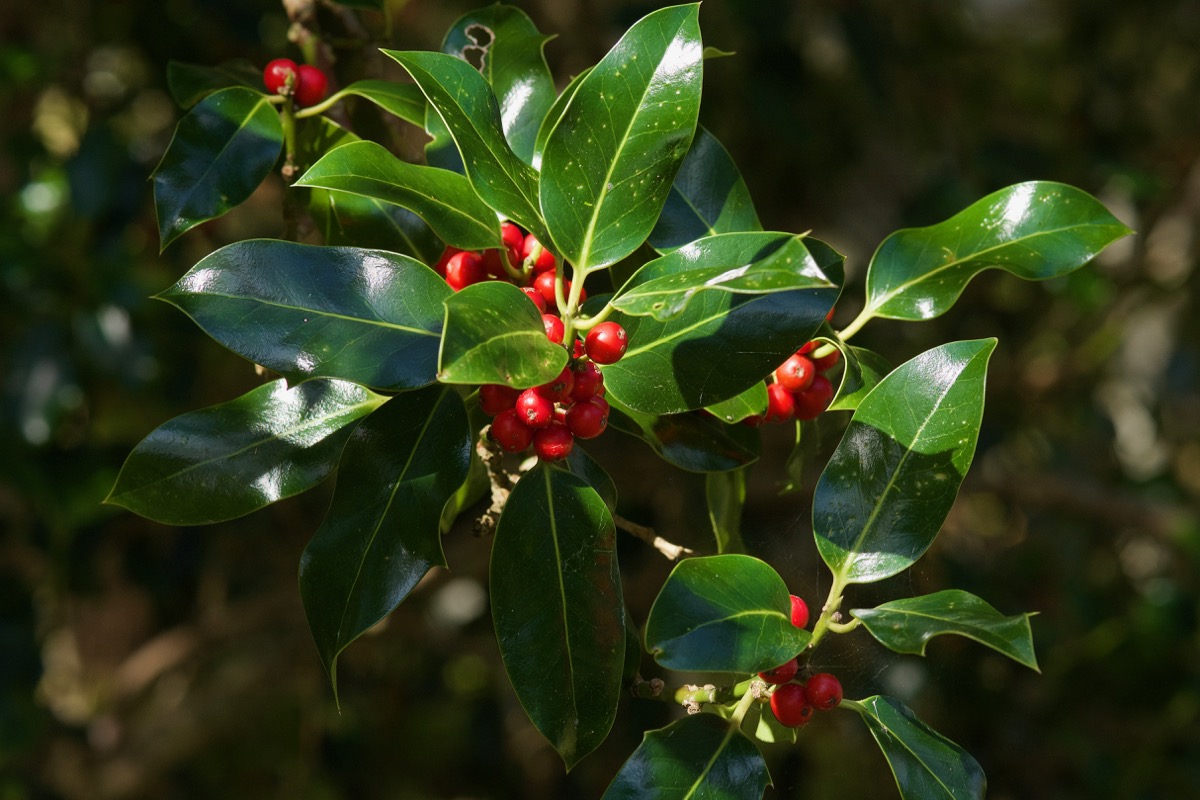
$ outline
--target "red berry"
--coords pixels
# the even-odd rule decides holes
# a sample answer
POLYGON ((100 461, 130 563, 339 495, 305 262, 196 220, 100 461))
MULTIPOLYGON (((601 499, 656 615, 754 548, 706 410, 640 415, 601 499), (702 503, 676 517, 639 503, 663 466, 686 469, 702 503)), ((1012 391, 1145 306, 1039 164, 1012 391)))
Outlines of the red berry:
POLYGON ((584 401, 596 396, 599 390, 603 390, 603 375, 595 363, 588 361, 576 365, 573 371, 574 375, 574 384, 571 395, 572 399, 576 401, 584 401))
POLYGON ((840 361, 841 355, 840 350, 835 349, 827 355, 813 359, 814 366, 818 372, 825 372, 834 366, 840 361))
POLYGON ((777 720, 782 724, 789 727, 798 727, 807 724, 812 718, 814 709, 807 701, 804 687, 797 684, 790 683, 779 686, 771 695, 770 706, 777 720))
POLYGON ((628 342, 625 330, 617 322, 602 322, 590 330, 586 335, 585 347, 588 357, 598 364, 611 364, 620 360, 626 353, 628 342))
POLYGON ((785 422, 793 418, 795 407, 794 395, 790 392, 780 383, 772 383, 767 386, 768 398, 768 403, 764 418, 764 422, 785 422))
POLYGON ((555 289, 555 282, 556 274, 555 269, 538 274, 533 283, 533 287, 541 294, 548 308, 552 308, 557 307, 557 303, 555 289))
POLYGON ((572 352, 572 359, 581 359, 585 354, 585 349, 583 341, 577 338, 573 341, 572 352))
POLYGON ((596 396, 591 399, 591 402, 595 403, 601 407, 604 411, 606 415, 610 413, 610 406, 607 400, 606 400, 601 396, 596 396))
POLYGON ((750 415, 742 420, 743 424, 753 428, 761 427, 764 421, 763 415, 750 415))
POLYGON ((760 678, 770 684, 785 684, 790 682, 796 675, 799 669, 798 659, 794 658, 787 662, 770 670, 758 673, 760 678))
POLYGON ((544 299, 539 292, 531 287, 522 287, 522 291, 528 296, 538 309, 540 313, 546 313, 546 305, 544 299))
POLYGON ((567 413, 566 421, 569 428, 576 437, 583 439, 592 439, 603 433, 607 426, 608 411, 604 402, 591 399, 575 403, 567 413))
POLYGON ((542 315, 543 322, 546 334, 550 341, 559 344, 563 343, 563 339, 565 334, 565 326, 563 322, 559 317, 547 313, 542 315))
POLYGON ((774 373, 776 381, 785 387, 788 391, 795 392, 806 390, 811 384, 816 372, 813 362, 805 356, 794 354, 785 361, 774 373))
POLYGON ((280 58, 269 62, 264 69, 263 76, 263 81, 268 93, 277 95, 286 86, 288 78, 292 77, 294 87, 296 79, 297 65, 292 59, 280 58))
POLYGON ((799 628, 805 628, 808 624, 810 615, 809 610, 805 601, 796 595, 790 595, 790 613, 792 624, 799 628))
POLYGON ((554 255, 548 250, 541 246, 539 242, 533 234, 529 234, 524 240, 522 244, 521 255, 522 260, 529 258, 536 248, 541 247, 540 253, 533 263, 533 273, 542 273, 546 271, 555 269, 556 265, 556 261, 554 255))
POLYGON ((533 437, 534 450, 543 461, 557 461, 566 458, 572 450, 574 438, 568 427, 558 422, 553 422, 549 426, 536 431, 533 437))
POLYGON ((477 252, 468 251, 455 254, 446 263, 446 281, 456 292, 467 286, 487 280, 487 275, 483 265, 481 256, 477 252))
POLYGON ((521 421, 515 409, 508 409, 497 415, 491 424, 490 435, 506 452, 517 453, 526 449, 533 440, 534 432, 521 421))
POLYGON ((805 344, 798 350, 797 349, 797 354, 802 355, 806 355, 816 349, 817 345, 817 341, 810 341, 805 344))
POLYGON ((296 76, 294 98, 296 105, 302 108, 314 105, 325 98, 328 88, 328 78, 322 71, 313 66, 305 64, 298 67, 296 76))
POLYGON ((504 385, 494 384, 487 384, 480 387, 478 396, 481 410, 489 416, 495 416, 506 410, 513 408, 521 391, 504 385))
POLYGON ((804 690, 806 700, 813 708, 823 711, 831 710, 839 705, 843 697, 843 691, 839 680, 833 675, 829 673, 818 673, 811 676, 805 685, 804 690))
POLYGON ((449 261, 453 256, 464 251, 458 248, 447 246, 438 260, 433 267, 436 272, 444 278, 446 274, 446 268, 449 261))
POLYGON ((554 403, 535 389, 525 389, 516 399, 515 408, 519 417, 524 424, 533 429, 543 428, 550 424, 554 415, 554 403))
POLYGON ((536 388, 537 392, 552 402, 561 403, 570 403, 570 396, 573 389, 574 381, 573 374, 569 366, 564 368, 554 380, 536 388))
POLYGON ((503 280, 509 280, 509 276, 501 263, 500 251, 495 248, 491 248, 482 252, 482 262, 484 269, 488 276, 503 280))
POLYGON ((814 420, 827 409, 833 397, 834 392, 831 382, 823 375, 819 374, 814 377, 812 385, 806 391, 793 394, 795 416, 802 420, 814 420))

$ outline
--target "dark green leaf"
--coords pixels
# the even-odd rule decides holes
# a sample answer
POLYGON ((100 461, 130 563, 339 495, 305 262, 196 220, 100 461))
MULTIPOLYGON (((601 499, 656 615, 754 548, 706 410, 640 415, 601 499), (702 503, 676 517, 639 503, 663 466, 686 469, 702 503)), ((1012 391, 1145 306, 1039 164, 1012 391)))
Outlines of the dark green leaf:
POLYGON ((669 669, 707 672, 754 673, 781 665, 804 650, 812 634, 791 624, 789 590, 781 577, 766 563, 746 555, 728 554, 716 556, 689 558, 676 565, 656 598, 645 626, 646 647, 660 665, 669 669))
POLYGON ((1132 232, 1090 195, 1074 187, 1054 182, 1030 182, 1010 186, 983 198, 946 221, 926 228, 905 229, 892 234, 880 246, 869 265, 866 282, 868 315, 913 321, 939 316, 953 305, 970 279, 983 270, 997 267, 1026 280, 1041 280, 1067 274, 1091 260, 1108 245, 1132 232))
POLYGON ((235 518, 311 488, 331 473, 356 422, 384 402, 382 398, 354 384, 338 381, 316 380, 288 389, 285 380, 276 380, 229 402, 181 415, 154 429, 129 455, 106 502, 119 505, 151 519, 171 525, 201 525, 235 518))
POLYGON ((477 65, 498 99, 504 133, 513 151, 526 162, 531 162, 539 125, 555 98, 556 92, 553 80, 543 54, 543 46, 551 37, 542 35, 528 16, 515 6, 495 4, 471 12, 457 20, 447 34, 442 46, 442 51, 477 65))
POLYGON ((500 652, 517 696, 535 726, 550 741, 570 769, 604 740, 613 722, 620 693, 625 641, 625 620, 612 517, 601 498, 584 480, 565 471, 544 466, 523 476, 507 499, 495 536, 490 567, 491 604, 500 652))
POLYGON ((662 729, 646 732, 643 741, 625 763, 603 796, 603 800, 760 800, 771 781, 765 761, 756 746, 732 724, 712 714, 699 714, 681 719, 662 729))
POLYGON ((179 122, 172 140, 153 174, 155 203, 162 248, 193 227, 224 214, 247 199, 271 171, 282 149, 283 134, 278 112, 263 93, 241 87, 232 87, 217 91, 203 99, 179 122))
POLYGON ((167 67, 167 81, 169 90, 176 103, 183 108, 190 108, 206 96, 217 90, 233 86, 241 86, 262 92, 262 70, 245 59, 233 59, 214 66, 185 63, 173 60, 169 61, 167 67))
POLYGON ((986 793, 986 778, 978 762, 968 753, 953 742, 930 728, 901 703, 889 697, 873 696, 856 703, 845 705, 858 711, 881 749, 893 772, 902 798, 906 800, 982 800, 986 793))
POLYGON ((384 50, 385 54, 399 62, 414 78, 449 131, 462 157, 466 174, 479 197, 494 209, 537 235, 540 241, 548 241, 537 202, 538 173, 515 154, 505 138, 498 102, 486 80, 474 67, 459 58, 441 53, 414 51, 404 52, 384 50))
POLYGON ((594 459, 576 442, 565 462, 570 472, 581 478, 591 486, 599 495, 611 513, 615 510, 617 502, 617 488, 611 477, 598 462, 594 459))
POLYGON ((701 96, 702 56, 697 4, 661 8, 638 21, 581 82, 546 141, 542 157, 541 207, 558 252, 583 273, 615 263, 632 252, 646 239, 656 223, 676 173, 694 136, 701 96))
POLYGON ((760 439, 755 431, 747 427, 726 425, 711 417, 696 413, 688 413, 657 416, 639 412, 622 405, 614 396, 606 395, 611 405, 609 423, 613 428, 641 438, 668 463, 690 472, 718 472, 736 469, 750 464, 759 457, 760 439))
POLYGON ((329 151, 342 145, 361 141, 357 135, 337 124, 324 115, 297 120, 296 130, 296 162, 298 168, 306 168, 316 162, 329 151))
POLYGON ((620 290, 611 302, 614 307, 627 314, 640 316, 649 315, 662 322, 678 316, 698 293, 709 291, 756 295, 780 292, 821 289, 836 292, 837 288, 806 248, 803 237, 776 233, 738 232, 719 234, 694 241, 644 265, 620 290))
POLYGON ((980 598, 962 590, 951 589, 923 596, 895 600, 870 609, 855 609, 851 612, 877 640, 896 652, 923 655, 929 639, 942 634, 957 634, 977 641, 1034 670, 1038 670, 1030 625, 1031 613, 1006 617, 980 598))
POLYGON ((584 77, 591 71, 590 67, 573 77, 568 84, 554 102, 543 119, 537 133, 532 159, 532 165, 540 171, 542 155, 550 134, 562 116, 584 77))
POLYGON ((527 388, 545 383, 557 377, 567 363, 566 349, 546 338, 541 314, 525 293, 510 283, 489 281, 469 286, 445 299, 445 331, 439 359, 438 379, 444 383, 461 384, 502 384, 518 388, 527 388))
MULTIPOLYGON (((844 368, 840 383, 829 409, 835 411, 856 409, 866 395, 890 372, 891 368, 886 359, 872 351, 850 345, 843 342, 833 342, 841 349, 844 368)), ((833 341, 828 338, 823 341, 833 341)))
POLYGON ((344 245, 386 250, 410 256, 427 265, 435 264, 443 252, 444 243, 420 217, 404 208, 375 199, 347 193, 312 189, 309 208, 327 245, 338 246, 344 245))
POLYGON ((245 358, 276 371, 294 382, 316 377, 334 377, 381 389, 411 389, 434 382, 443 315, 442 300, 452 293, 443 280, 429 268, 408 257, 382 251, 340 247, 318 247, 273 240, 248 240, 225 246, 200 261, 172 287, 157 296, 183 310, 214 339, 245 358))
POLYGON ((427 106, 425 120, 425 129, 430 139, 426 144, 425 151, 426 162, 430 166, 454 172, 465 176, 466 170, 461 156, 450 132, 436 110, 431 106, 427 106))
POLYGON ((362 422, 348 441, 328 515, 301 555, 299 577, 301 597, 314 639, 337 695, 337 656, 355 639, 390 613, 434 565, 444 566, 439 527, 442 508, 467 477, 472 439, 462 401, 453 390, 435 386, 395 396, 362 422))
POLYGON ((722 472, 711 472, 706 475, 706 496, 710 521, 713 528, 718 554, 744 552, 745 548, 741 534, 741 518, 746 496, 745 468, 722 472))
POLYGON ((768 399, 766 383, 760 381, 741 393, 727 400, 708 406, 707 410, 720 420, 728 424, 734 424, 742 421, 749 417, 763 414, 767 406, 768 399))
POLYGON ((945 519, 972 460, 982 417, 986 363, 996 343, 995 339, 949 343, 919 355, 893 371, 862 400, 819 481, 814 496, 813 523, 818 549, 837 579, 851 583, 873 582, 897 574, 915 562, 929 547, 945 519))
POLYGON ((762 229, 745 182, 728 152, 710 132, 700 126, 674 181, 660 216, 649 236, 649 244, 660 252, 669 252, 702 237, 740 231, 758 231, 762 229))
POLYGON ((322 188, 352 194, 401 206, 420 216, 445 243, 467 250, 476 250, 499 246, 500 241, 499 222, 495 214, 475 193, 469 181, 456 173, 432 167, 409 164, 395 157, 383 147, 372 142, 362 141, 344 145, 327 153, 297 181, 296 185, 322 188))
POLYGON ((353 95, 363 97, 388 112, 414 125, 423 128, 425 124, 427 105, 425 97, 418 86, 414 84, 372 79, 365 79, 354 82, 337 92, 331 99, 336 99, 342 96, 353 95))

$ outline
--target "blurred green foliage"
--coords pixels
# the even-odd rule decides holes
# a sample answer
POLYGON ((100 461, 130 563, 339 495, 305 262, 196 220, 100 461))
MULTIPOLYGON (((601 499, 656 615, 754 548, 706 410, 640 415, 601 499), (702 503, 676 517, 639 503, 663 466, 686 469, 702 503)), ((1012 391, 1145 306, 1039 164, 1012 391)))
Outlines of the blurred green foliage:
MULTIPOLYGON (((927 659, 887 657, 862 634, 839 638, 829 657, 852 697, 882 691, 902 698, 985 765, 993 798, 1176 798, 1200 795, 1200 329, 1195 306, 1200 280, 1200 7, 1189 0, 985 0, 900 4, 871 0, 707 0, 700 16, 708 43, 738 55, 708 62, 702 119, 738 160, 767 229, 812 230, 848 255, 850 285, 836 321, 853 318, 869 253, 891 229, 934 223, 999 186, 1033 178, 1067 181, 1097 195, 1138 233, 1071 277, 1037 286, 992 274, 974 283, 951 313, 925 324, 874 322, 856 340, 897 362, 946 339, 999 336, 977 461, 936 547, 911 573, 854 594, 852 604, 958 586, 983 596, 1007 614, 1032 609, 1043 674, 1035 675, 967 643, 934 642, 927 659)), ((125 2, 9 4, 0 20, 0 448, 0 798, 595 798, 647 728, 664 724, 673 712, 663 704, 626 700, 611 739, 569 775, 524 717, 504 679, 482 593, 488 545, 460 525, 445 540, 453 573, 434 575, 384 626, 343 655, 341 711, 336 710, 302 616, 295 578, 298 556, 328 500, 330 485, 239 521, 200 529, 170 529, 100 505, 127 451, 157 423, 258 386, 261 378, 166 305, 148 300, 211 250, 234 239, 281 233, 282 184, 273 177, 237 212, 189 233, 159 255, 148 178, 179 116, 164 85, 168 59, 208 64, 299 55, 283 5, 273 0, 125 2)), ((894 797, 886 766, 855 719, 835 713, 804 730, 799 746, 772 753, 775 798, 894 797)), ((749 548, 777 563, 793 590, 817 601, 827 587, 808 530, 807 492, 779 497, 787 434, 767 429, 767 455, 751 474, 743 532, 749 548)), ((331 36, 336 82, 396 74, 357 36, 394 49, 436 47, 446 26, 474 3, 390 0, 388 16, 320 7, 314 28, 331 36)), ((594 448, 598 459, 624 476, 621 512, 675 541, 706 547, 701 480, 662 471, 653 456, 613 437, 594 448)), ((546 53, 560 81, 592 63, 653 3, 521 2, 543 30, 559 34, 546 53)), ((670 565, 635 540, 621 539, 630 611, 642 620, 670 565)), ((360 130, 415 158, 421 143, 369 119, 360 130)))

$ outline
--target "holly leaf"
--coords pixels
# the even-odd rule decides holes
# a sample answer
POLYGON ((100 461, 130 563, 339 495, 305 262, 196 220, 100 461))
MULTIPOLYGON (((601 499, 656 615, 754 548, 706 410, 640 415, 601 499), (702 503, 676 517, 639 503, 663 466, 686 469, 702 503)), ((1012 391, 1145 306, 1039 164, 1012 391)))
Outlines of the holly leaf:
POLYGON ((228 402, 184 414, 159 426, 136 446, 125 462, 106 503, 116 504, 150 519, 170 525, 202 525, 236 518, 311 488, 324 479, 337 464, 342 448, 358 421, 383 403, 384 398, 352 383, 317 379, 289 389, 284 380, 276 380, 228 402))
POLYGON ((615 510, 617 502, 617 489, 615 483, 607 471, 576 442, 576 446, 572 448, 565 461, 566 466, 570 472, 581 478, 591 486, 601 498, 611 513, 615 510))
POLYGON ((467 478, 471 448, 471 433, 460 396, 445 387, 434 386, 395 396, 361 423, 348 440, 329 512, 301 556, 299 577, 301 597, 309 625, 336 697, 338 656, 348 645, 394 610, 432 566, 445 566, 439 526, 443 506, 467 478))
POLYGON ((1005 617, 979 597, 961 590, 951 589, 922 596, 891 601, 871 609, 852 609, 852 613, 877 640, 895 652, 922 655, 930 638, 941 635, 957 634, 979 642, 1034 670, 1038 670, 1030 623, 1031 613, 1005 617))
POLYGON ((273 240, 246 240, 223 247, 201 260, 173 286, 157 296, 186 312, 206 333, 237 354, 283 375, 292 383, 318 377, 339 378, 379 389, 412 389, 434 382, 442 322, 442 300, 453 292, 435 272, 409 257, 383 251, 341 247, 320 247, 273 240))
POLYGON ((835 338, 829 339, 822 338, 820 341, 833 343, 840 349, 844 366, 840 381, 828 410, 834 411, 847 410, 854 411, 866 396, 891 370, 890 364, 880 355, 872 351, 847 344, 835 338))
POLYGON ((498 280, 471 285, 445 298, 445 329, 439 358, 438 381, 454 384, 502 384, 518 388, 528 388, 546 383, 558 376, 567 363, 566 349, 547 338, 541 314, 525 293, 511 284, 498 280))
POLYGON ((326 245, 334 246, 352 246, 385 250, 409 256, 427 265, 435 264, 443 252, 444 243, 420 217, 402 207, 372 198, 341 192, 312 189, 309 208, 326 245))
POLYGON ((299 186, 315 187, 352 194, 406 208, 424 220, 438 237, 448 244, 467 250, 476 250, 499 246, 500 240, 499 223, 493 210, 481 201, 466 178, 451 171, 403 162, 377 143, 361 141, 342 145, 327 153, 295 183, 299 186))
POLYGON ((283 133, 278 112, 263 93, 237 86, 218 90, 204 98, 178 123, 173 138, 152 176, 161 247, 165 249, 176 238, 199 224, 223 215, 246 200, 271 171, 282 149, 283 133))
POLYGON ((717 234, 744 231, 761 231, 762 227, 745 182, 731 156, 716 137, 701 125, 675 178, 659 218, 649 236, 648 243, 660 253, 666 253, 699 239, 717 234))
POLYGON ((231 59, 214 66, 186 63, 169 59, 167 66, 167 79, 168 89, 174 101, 182 108, 190 108, 202 99, 217 90, 235 86, 240 86, 261 92, 263 71, 246 59, 231 59))
POLYGON ((582 274, 614 263, 633 252, 646 238, 657 221, 675 175, 689 147, 696 128, 702 84, 702 49, 698 19, 698 3, 660 9, 640 19, 581 81, 547 139, 542 155, 541 208, 558 252, 582 274))
POLYGON ((665 582, 650 611, 645 628, 646 648, 660 665, 672 670, 735 673, 755 673, 779 666, 799 654, 807 645, 812 634, 791 624, 789 590, 781 577, 767 563, 746 555, 730 554, 689 558, 677 564, 665 582))
POLYGON ((985 270, 997 268, 1027 280, 1042 280, 1067 274, 1088 262, 1110 244, 1132 232, 1094 198, 1077 188, 1055 182, 1028 182, 1011 186, 989 195, 945 221, 932 226, 898 231, 885 239, 872 258, 866 277, 867 304, 864 315, 907 320, 923 320, 938 316, 952 306, 972 277, 985 270))
POLYGON ((757 747, 732 723, 712 714, 698 714, 680 719, 664 728, 646 732, 642 742, 622 767, 603 796, 603 800, 760 800, 771 781, 767 766, 757 747))
POLYGON ((558 96, 546 113, 537 132, 532 159, 533 168, 540 170, 542 157, 545 148, 545 144, 577 90, 584 77, 590 72, 591 68, 589 67, 570 79, 568 84, 558 96))
POLYGON ((901 703, 889 697, 873 696, 856 703, 842 703, 859 713, 888 761, 903 800, 982 800, 986 793, 986 778, 978 762, 968 753, 956 744, 930 728, 901 703))
POLYGON ((753 462, 759 457, 760 439, 752 429, 736 426, 728 426, 711 417, 693 413, 662 415, 645 414, 622 405, 614 396, 605 395, 610 404, 609 426, 642 439, 664 460, 681 469, 692 472, 720 472, 737 469, 753 462))
POLYGON ((373 79, 365 79, 354 82, 335 93, 330 99, 335 100, 352 95, 364 98, 391 114, 424 129, 427 107, 426 99, 419 87, 413 84, 373 79))
POLYGON ((743 392, 722 402, 711 405, 705 409, 714 416, 727 424, 734 424, 756 415, 764 414, 768 402, 767 387, 766 382, 758 382, 743 392))
POLYGON ((929 547, 945 519, 972 460, 982 417, 986 364, 997 340, 990 339, 947 343, 917 356, 885 377, 860 403, 843 437, 819 479, 814 495, 813 524, 818 550, 838 581, 867 584, 896 574, 912 565, 929 547))
POLYGON ((583 479, 565 471, 544 466, 521 477, 507 500, 496 531, 490 567, 490 593, 498 644, 509 678, 526 713, 570 768, 604 741, 613 723, 620 694, 625 642, 625 618, 617 560, 615 525, 603 500, 583 479))
POLYGON ((706 475, 706 498, 708 506, 709 518, 713 528, 718 554, 744 552, 745 547, 741 534, 741 518, 746 496, 745 468, 722 472, 711 472, 706 475))

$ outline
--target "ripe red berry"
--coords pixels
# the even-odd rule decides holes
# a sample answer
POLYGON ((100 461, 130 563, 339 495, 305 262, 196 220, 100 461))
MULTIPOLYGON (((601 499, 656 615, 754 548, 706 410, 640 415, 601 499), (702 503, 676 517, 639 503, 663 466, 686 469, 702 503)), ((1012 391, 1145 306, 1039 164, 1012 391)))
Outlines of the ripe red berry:
POLYGON ((785 684, 790 682, 796 675, 799 669, 798 659, 793 658, 787 662, 770 670, 758 673, 760 678, 770 684, 785 684))
POLYGON ((496 247, 482 251, 481 257, 484 269, 488 276, 508 281, 509 277, 501 263, 500 251, 496 247))
POLYGON ((620 360, 626 352, 628 344, 627 336, 625 331, 617 322, 602 322, 590 330, 587 334, 585 342, 585 349, 589 358, 598 364, 611 364, 620 360))
POLYGON ((452 255, 446 265, 446 282, 453 290, 458 291, 470 285, 481 282, 487 279, 487 274, 483 266, 482 259, 478 252, 466 251, 452 255))
POLYGON ((551 314, 546 313, 542 315, 545 332, 550 341, 559 344, 563 343, 565 332, 565 326, 561 318, 551 314))
POLYGON ((607 426, 608 409, 603 401, 597 402, 595 398, 575 403, 567 413, 566 420, 568 427, 575 436, 582 439, 592 439, 603 433, 607 426))
POLYGON ((817 371, 812 361, 803 355, 793 354, 774 372, 776 381, 789 391, 794 392, 803 391, 809 388, 817 371))
POLYGON ((495 416, 506 410, 513 408, 521 391, 504 385, 496 384, 485 384, 480 387, 478 396, 481 410, 489 416, 495 416))
POLYGON ((790 595, 790 613, 792 624, 799 628, 805 628, 808 624, 810 615, 808 607, 805 601, 796 595, 790 595))
POLYGON ((547 461, 557 461, 566 458, 573 448, 574 437, 566 425, 558 422, 552 422, 549 426, 536 431, 533 437, 534 450, 541 459, 547 461))
POLYGON ((556 270, 549 270, 540 274, 534 279, 533 286, 542 296, 548 308, 553 308, 557 307, 557 303, 555 291, 555 286, 556 270))
POLYGON ((807 355, 817 348, 817 341, 809 341, 796 351, 798 355, 807 355))
POLYGON ((573 389, 574 381, 572 370, 567 365, 555 379, 536 388, 537 393, 556 403, 570 403, 570 396, 573 389))
POLYGON ((269 62, 264 69, 263 76, 264 85, 268 93, 278 95, 285 86, 290 76, 295 86, 295 76, 297 72, 297 64, 289 58, 279 58, 269 62))
POLYGON ((444 278, 446 275, 446 268, 449 261, 453 256, 464 251, 458 248, 447 246, 444 250, 438 261, 433 265, 433 269, 444 278))
POLYGON ((302 108, 312 106, 324 99, 328 89, 328 78, 322 71, 313 66, 305 64, 298 67, 296 75, 294 97, 296 105, 302 108))
POLYGON ((572 358, 577 360, 582 358, 585 354, 585 349, 583 341, 577 338, 573 341, 572 350, 572 358))
POLYGON ((789 683, 777 687, 771 695, 770 706, 777 720, 782 724, 789 727, 797 727, 805 725, 811 720, 814 710, 806 699, 804 687, 797 684, 789 683))
POLYGON ((834 392, 831 382, 823 375, 819 374, 814 377, 812 385, 806 391, 793 394, 795 416, 802 420, 812 420, 816 418, 827 409, 833 397, 834 392))
POLYGON ((522 423, 515 409, 508 409, 497 415, 490 426, 490 435, 506 452, 517 453, 526 449, 533 440, 534 431, 522 423))
POLYGON ((554 256, 549 250, 542 246, 535 236, 529 234, 524 240, 522 244, 521 255, 522 260, 528 259, 535 250, 540 247, 540 253, 534 261, 532 269, 534 273, 542 273, 546 271, 555 269, 556 265, 556 261, 554 256))
POLYGON ((578 402, 594 398, 603 387, 603 375, 595 363, 588 361, 576 365, 573 370, 574 376, 574 384, 570 398, 578 402))
POLYGON ((768 403, 764 416, 764 421, 775 423, 785 422, 793 418, 795 407, 794 396, 780 382, 767 385, 768 403))
POLYGON ((544 298, 542 296, 537 290, 531 287, 522 287, 522 291, 528 296, 538 309, 540 313, 545 313, 547 309, 544 298))
POLYGON ((833 675, 829 673, 818 673, 811 676, 804 686, 805 699, 813 708, 823 711, 831 710, 839 705, 843 697, 843 691, 839 680, 833 675))
POLYGON ((821 357, 813 359, 814 368, 819 372, 824 372, 830 369, 840 361, 841 355, 840 350, 835 349, 831 352, 821 357))
POLYGON ((513 266, 519 265, 521 259, 520 252, 523 245, 525 236, 520 227, 510 221, 506 221, 501 224, 501 238, 504 245, 509 251, 513 261, 513 266))
POLYGON ((515 408, 521 421, 529 427, 534 429, 543 428, 550 424, 554 415, 554 403, 535 389, 525 389, 516 399, 515 408))

